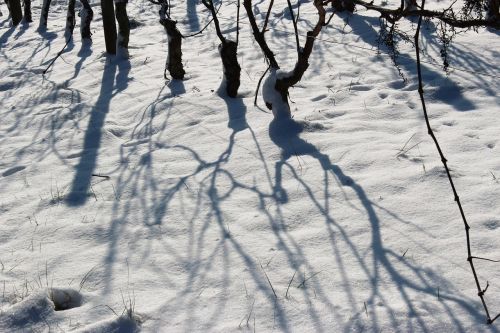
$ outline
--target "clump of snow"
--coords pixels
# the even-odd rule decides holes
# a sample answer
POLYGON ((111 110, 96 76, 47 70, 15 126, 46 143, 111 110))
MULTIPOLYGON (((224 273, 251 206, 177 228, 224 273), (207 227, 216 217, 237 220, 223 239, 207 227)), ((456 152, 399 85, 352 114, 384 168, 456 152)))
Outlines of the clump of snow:
POLYGON ((122 315, 117 317, 101 321, 84 327, 77 330, 76 329, 76 333, 133 333, 139 331, 139 326, 136 320, 127 316, 122 315))
POLYGON ((0 332, 16 332, 34 331, 38 328, 43 328, 44 324, 42 318, 48 318, 52 316, 54 312, 53 304, 49 298, 47 292, 41 291, 30 295, 21 301, 15 304, 2 309, 0 312, 0 332))
POLYGON ((291 114, 289 106, 282 98, 280 93, 275 89, 276 81, 289 75, 288 73, 274 68, 270 68, 268 75, 263 84, 262 89, 262 95, 266 105, 270 105, 272 109, 273 114, 276 119, 281 118, 289 118, 291 114))

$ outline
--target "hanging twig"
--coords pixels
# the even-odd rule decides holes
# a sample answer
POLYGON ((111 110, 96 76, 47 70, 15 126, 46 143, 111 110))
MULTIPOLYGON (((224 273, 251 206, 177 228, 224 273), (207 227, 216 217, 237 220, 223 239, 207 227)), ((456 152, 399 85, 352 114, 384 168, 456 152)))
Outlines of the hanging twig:
MULTIPOLYGON (((182 35, 182 38, 188 38, 196 36, 203 33, 210 25, 214 20, 216 16, 216 15, 212 15, 212 19, 199 31, 195 33, 188 35, 182 35)), ((215 12, 217 15, 219 11, 222 5, 222 1, 221 3, 215 12)), ((169 6, 169 10, 170 12, 170 8, 169 6)))
POLYGON ((252 0, 244 0, 243 5, 247 13, 248 19, 251 26, 254 37, 264 54, 266 58, 269 62, 272 68, 279 69, 279 66, 275 58, 274 54, 269 47, 265 39, 264 34, 264 30, 260 31, 257 25, 254 13, 252 7, 252 0))
POLYGON ((236 44, 239 45, 239 33, 240 27, 239 29, 240 19, 240 1, 242 0, 238 0, 237 5, 237 13, 236 30, 236 44))
POLYGON ((272 1, 270 2, 266 16, 263 27, 261 31, 262 34, 266 32, 266 30, 267 26, 271 11, 272 7, 274 3, 274 0, 270 0, 272 1))
POLYGON ((290 0, 287 0, 288 7, 290 12, 295 34, 296 42, 297 53, 300 54, 300 45, 298 31, 297 26, 297 22, 295 19, 293 9, 290 0))
POLYGON ((257 106, 257 102, 258 94, 260 87, 262 81, 265 76, 271 67, 272 66, 268 66, 266 70, 260 78, 258 82, 257 88, 256 89, 254 101, 254 105, 257 106))

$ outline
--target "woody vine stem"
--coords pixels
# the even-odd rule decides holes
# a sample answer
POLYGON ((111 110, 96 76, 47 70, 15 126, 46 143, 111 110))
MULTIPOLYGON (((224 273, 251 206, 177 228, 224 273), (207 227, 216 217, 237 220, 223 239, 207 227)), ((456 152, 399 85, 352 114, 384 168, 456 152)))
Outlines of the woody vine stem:
MULTIPOLYGON (((444 155, 437 139, 431 127, 428 115, 424 96, 423 83, 421 71, 420 54, 419 42, 420 30, 423 16, 419 15, 418 23, 414 39, 415 39, 415 45, 417 65, 418 83, 418 90, 423 110, 425 120, 427 127, 428 133, 431 137, 437 149, 444 167, 451 187, 454 195, 454 199, 459 209, 465 228, 467 247, 467 261, 469 262, 474 278, 478 294, 486 314, 488 324, 491 324, 500 317, 500 313, 493 317, 491 317, 485 298, 485 294, 488 288, 489 284, 487 283, 484 289, 481 286, 474 264, 474 259, 498 262, 498 261, 480 257, 472 256, 470 237, 470 227, 468 223, 461 203, 449 169, 447 164, 447 160, 444 155)), ((424 11, 425 0, 422 0, 421 11, 424 11)))

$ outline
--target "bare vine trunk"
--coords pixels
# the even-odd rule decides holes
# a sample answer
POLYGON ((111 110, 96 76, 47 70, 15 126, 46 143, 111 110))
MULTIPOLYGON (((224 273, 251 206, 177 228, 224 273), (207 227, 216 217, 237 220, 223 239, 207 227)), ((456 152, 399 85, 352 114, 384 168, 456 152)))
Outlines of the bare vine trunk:
POLYGON ((46 30, 47 27, 48 15, 51 2, 51 0, 43 0, 42 8, 41 13, 39 27, 40 30, 46 30))
POLYGON ((12 24, 15 26, 19 24, 21 22, 22 18, 22 12, 20 0, 8 0, 7 2, 11 17, 12 21, 12 24))
POLYGON ((24 21, 30 23, 28 22, 32 22, 31 4, 31 0, 23 0, 24 8, 24 21))
POLYGON ((288 105, 288 101, 289 89, 300 81, 309 66, 309 62, 308 61, 313 49, 315 39, 319 34, 325 23, 326 12, 322 4, 322 0, 315 0, 314 4, 318 12, 318 21, 315 27, 312 31, 307 32, 307 39, 304 47, 300 48, 298 44, 298 59, 294 68, 290 75, 285 75, 276 80, 275 88, 279 93, 283 101, 288 105))
POLYGON ((68 4, 65 33, 66 41, 69 41, 72 36, 76 22, 75 13, 75 6, 76 0, 68 0, 68 4))
POLYGON ((82 40, 86 40, 91 41, 91 35, 90 25, 93 18, 93 11, 87 0, 80 0, 82 4, 83 7, 80 12, 80 16, 81 20, 80 29, 82 40))
POLYGON ((500 20, 500 0, 489 0, 488 2, 487 15, 487 19, 490 20, 495 21, 500 20))
POLYGON ((120 52, 124 53, 125 56, 128 56, 128 49, 130 30, 129 23, 129 19, 127 13, 126 7, 127 3, 125 2, 118 1, 115 3, 116 15, 116 19, 118 23, 119 31, 118 29, 118 34, 117 47, 120 52))
POLYGON ((225 42, 221 43, 219 47, 220 54, 222 61, 224 70, 224 74, 226 81, 226 91, 229 96, 235 98, 237 94, 240 84, 240 78, 241 68, 238 62, 237 55, 237 43, 229 40, 225 40, 225 42))
POLYGON ((161 21, 161 22, 164 27, 166 32, 168 36, 168 70, 172 78, 183 80, 185 73, 182 62, 182 36, 176 26, 176 22, 170 19, 165 19, 161 21))
POLYGON ((177 22, 169 18, 168 13, 168 3, 164 1, 159 12, 160 18, 160 22, 164 27, 168 37, 168 49, 167 68, 169 72, 173 79, 178 79, 183 80, 185 73, 182 62, 182 35, 176 26, 177 22))
POLYGON ((113 0, 101 0, 101 5, 103 24, 105 39, 106 48, 106 52, 110 54, 116 54, 116 47, 117 35, 115 19, 115 13, 113 0))
MULTIPOLYGON (((238 43, 227 39, 223 36, 215 8, 212 0, 202 0, 202 2, 211 12, 217 35, 221 42, 219 46, 219 52, 223 65, 223 69, 226 87, 226 93, 232 98, 236 97, 240 84, 240 78, 241 68, 238 62, 237 55, 238 43)), ((238 5, 238 17, 239 15, 239 3, 238 5)))

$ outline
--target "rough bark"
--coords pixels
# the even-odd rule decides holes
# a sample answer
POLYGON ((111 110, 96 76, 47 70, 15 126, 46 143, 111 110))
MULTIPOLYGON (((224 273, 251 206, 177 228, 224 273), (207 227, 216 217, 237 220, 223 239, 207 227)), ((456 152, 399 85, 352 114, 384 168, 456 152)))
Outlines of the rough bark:
POLYGON ((303 48, 299 48, 298 55, 298 59, 294 68, 290 75, 284 77, 276 80, 275 88, 280 94, 283 101, 288 104, 288 96, 289 88, 298 83, 309 66, 309 62, 308 61, 313 49, 314 43, 316 38, 319 34, 325 24, 325 19, 326 13, 321 0, 314 0, 314 4, 318 12, 318 21, 312 31, 308 31, 306 42, 303 48))
MULTIPOLYGON (((44 0, 42 6, 41 14, 40 18, 39 29, 44 30, 47 28, 48 15, 51 2, 51 0, 44 0)), ((9 0, 11 1, 13 0, 9 0)))
POLYGON ((106 52, 110 54, 116 54, 116 50, 117 32, 115 20, 115 13, 113 0, 101 0, 101 5, 103 24, 105 39, 106 48, 106 52))
POLYGON ((82 4, 83 8, 81 9, 80 14, 81 21, 80 28, 82 40, 91 40, 91 35, 90 25, 93 18, 93 11, 87 0, 80 0, 82 4))
POLYGON ((163 25, 168 36, 168 66, 167 68, 172 78, 183 80, 185 73, 182 62, 182 36, 176 26, 177 22, 167 18, 165 18, 160 20, 160 23, 163 25))
POLYGON ((225 38, 222 33, 216 11, 213 2, 210 0, 202 0, 202 2, 211 12, 217 35, 221 42, 219 46, 219 51, 223 65, 227 95, 233 98, 237 96, 238 89, 240 85, 240 78, 241 68, 237 59, 237 50, 238 46, 237 42, 231 41, 225 38))
POLYGON ((500 0, 490 0, 488 1, 487 12, 487 19, 491 21, 500 21, 500 0))
POLYGON ((20 0, 8 0, 8 8, 10 12, 12 23, 15 27, 17 25, 21 22, 22 18, 22 10, 20 0))
POLYGON ((31 4, 31 0, 23 0, 24 8, 24 21, 30 23, 28 22, 32 22, 31 4))
POLYGON ((115 6, 116 12, 116 19, 118 23, 118 27, 119 27, 117 44, 118 48, 128 49, 129 38, 130 32, 129 19, 127 13, 126 6, 126 2, 116 2, 115 6))
POLYGON ((270 49, 266 42, 264 34, 266 30, 260 31, 256 22, 255 16, 253 12, 253 6, 251 0, 244 0, 243 5, 247 13, 254 37, 270 64, 271 68, 279 69, 279 66, 275 58, 274 53, 270 49))
POLYGON ((240 76, 241 68, 238 62, 237 57, 237 43, 229 40, 225 40, 219 47, 220 55, 222 60, 226 82, 226 91, 229 96, 233 98, 237 96, 238 89, 240 85, 240 76))
POLYGON ((75 13, 75 6, 76 0, 68 0, 68 4, 65 33, 66 41, 70 41, 69 40, 72 36, 76 22, 75 13))
MULTIPOLYGON (((469 17, 462 18, 458 17, 448 10, 438 11, 423 9, 406 9, 403 11, 399 8, 395 9, 391 9, 375 5, 371 2, 367 2, 362 0, 352 0, 354 4, 362 6, 369 10, 373 10, 379 12, 383 18, 392 23, 395 23, 403 17, 421 16, 425 18, 435 18, 451 26, 459 28, 484 27, 488 27, 498 29, 500 29, 500 20, 496 20, 480 18, 467 18, 469 17)), ((492 2, 498 2, 498 0, 492 0, 492 2)), ((492 11, 494 11, 494 5, 493 3, 492 11)))
POLYGON ((167 0, 163 0, 161 3, 161 7, 159 13, 160 18, 160 22, 164 27, 168 37, 168 46, 167 69, 172 77, 174 79, 178 79, 183 80, 185 73, 182 62, 182 35, 176 26, 177 22, 171 19, 169 13, 169 4, 167 0))

